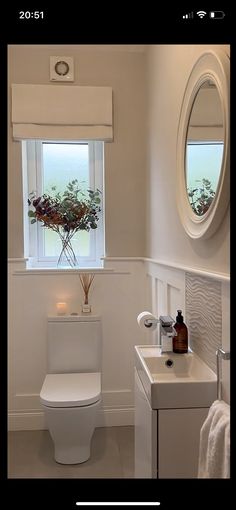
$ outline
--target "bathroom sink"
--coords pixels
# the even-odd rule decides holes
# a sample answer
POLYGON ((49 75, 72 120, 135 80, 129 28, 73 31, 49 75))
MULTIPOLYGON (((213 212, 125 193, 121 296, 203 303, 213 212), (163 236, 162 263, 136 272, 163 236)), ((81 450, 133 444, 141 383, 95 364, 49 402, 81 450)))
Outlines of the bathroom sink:
POLYGON ((176 354, 172 352, 162 353, 158 346, 135 346, 135 364, 137 371, 153 409, 158 409, 200 407, 209 407, 217 397, 217 381, 215 373, 196 354, 190 350, 185 354, 176 354))

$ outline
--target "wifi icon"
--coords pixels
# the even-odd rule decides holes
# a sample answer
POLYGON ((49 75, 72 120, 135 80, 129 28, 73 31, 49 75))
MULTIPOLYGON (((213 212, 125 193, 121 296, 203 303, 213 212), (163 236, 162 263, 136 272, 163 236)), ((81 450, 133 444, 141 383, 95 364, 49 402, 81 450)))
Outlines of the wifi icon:
POLYGON ((202 17, 206 16, 207 12, 205 11, 198 11, 196 14, 201 18, 204 18, 202 17))

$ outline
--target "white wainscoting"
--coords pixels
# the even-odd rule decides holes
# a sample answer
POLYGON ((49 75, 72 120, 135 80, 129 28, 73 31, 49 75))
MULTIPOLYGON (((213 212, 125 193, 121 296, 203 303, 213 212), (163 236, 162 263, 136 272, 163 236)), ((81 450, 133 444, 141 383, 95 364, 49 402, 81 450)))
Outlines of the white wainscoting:
MULTIPOLYGON (((46 372, 46 341, 47 315, 56 313, 55 304, 59 301, 66 301, 69 306, 69 312, 79 312, 82 301, 82 293, 79 278, 75 273, 57 272, 24 272, 25 260, 13 260, 9 261, 9 279, 8 288, 9 305, 8 354, 9 430, 32 429, 46 429, 44 417, 40 404, 39 395, 46 372)), ((91 292, 92 313, 102 316, 103 341, 102 394, 103 405, 98 420, 98 426, 132 425, 134 420, 134 345, 148 343, 148 335, 139 328, 137 322, 137 315, 144 310, 147 302, 144 263, 143 259, 118 259, 105 262, 106 269, 114 269, 114 272, 96 273, 91 292)))
MULTIPOLYGON (((93 285, 90 299, 93 312, 102 316, 103 339, 102 395, 103 406, 98 417, 97 426, 109 426, 130 425, 134 423, 134 345, 158 343, 157 331, 141 330, 137 323, 137 316, 141 311, 148 310, 157 316, 169 314, 175 319, 176 309, 181 309, 186 317, 185 294, 185 272, 203 275, 197 269, 176 267, 149 258, 105 258, 105 268, 114 272, 97 272, 93 285)), ((8 298, 9 302, 8 352, 9 430, 43 429, 47 427, 40 404, 39 395, 46 372, 46 337, 47 315, 56 313, 55 302, 66 301, 69 306, 69 313, 79 311, 82 301, 82 295, 79 277, 73 272, 57 271, 25 272, 25 259, 10 259, 9 266, 8 298)), ((219 280, 222 286, 222 347, 229 350, 229 283, 226 277, 214 274, 205 274, 207 285, 207 278, 219 280)), ((229 361, 223 363, 223 398, 229 402, 229 361)))
MULTIPOLYGON (((148 290, 148 310, 158 317, 161 315, 170 315, 175 319, 177 309, 181 309, 185 315, 185 273, 178 269, 163 266, 149 260, 146 263, 146 269, 148 290)), ((159 329, 155 330, 154 332, 149 332, 150 344, 159 343, 158 333, 159 329)))

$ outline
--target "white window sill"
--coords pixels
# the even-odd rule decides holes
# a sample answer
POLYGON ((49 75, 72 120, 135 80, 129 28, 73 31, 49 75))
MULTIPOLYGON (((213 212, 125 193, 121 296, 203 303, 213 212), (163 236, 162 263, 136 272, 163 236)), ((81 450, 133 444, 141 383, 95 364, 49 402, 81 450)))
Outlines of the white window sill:
POLYGON ((26 275, 58 275, 74 275, 79 273, 83 273, 106 274, 130 274, 130 271, 119 271, 109 268, 99 268, 81 268, 76 269, 70 268, 64 268, 60 269, 56 268, 30 268, 18 270, 14 270, 13 274, 17 276, 26 275))
POLYGON ((113 269, 107 269, 94 267, 88 268, 56 268, 40 268, 32 267, 30 268, 26 268, 22 270, 16 270, 15 273, 19 274, 73 274, 77 274, 78 272, 83 273, 109 273, 113 272, 113 269))
POLYGON ((13 275, 20 276, 25 275, 29 276, 30 275, 49 275, 78 275, 78 273, 93 273, 97 275, 116 274, 130 274, 130 271, 111 268, 97 267, 81 267, 76 268, 64 267, 59 268, 55 267, 26 267, 29 258, 9 258, 8 262, 12 268, 11 273, 13 275))

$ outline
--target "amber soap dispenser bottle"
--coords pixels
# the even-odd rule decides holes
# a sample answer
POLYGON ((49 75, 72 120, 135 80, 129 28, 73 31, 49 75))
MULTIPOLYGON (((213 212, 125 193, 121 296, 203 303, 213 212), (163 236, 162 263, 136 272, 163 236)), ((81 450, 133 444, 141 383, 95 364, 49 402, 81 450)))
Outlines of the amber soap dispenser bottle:
POLYGON ((184 323, 184 319, 182 314, 182 310, 177 310, 176 322, 174 326, 175 329, 178 335, 173 337, 173 352, 176 353, 187 353, 188 351, 188 330, 186 324, 184 323))

